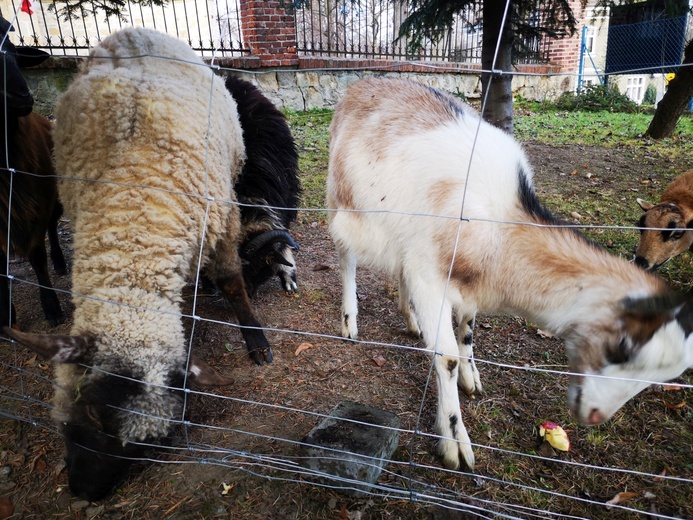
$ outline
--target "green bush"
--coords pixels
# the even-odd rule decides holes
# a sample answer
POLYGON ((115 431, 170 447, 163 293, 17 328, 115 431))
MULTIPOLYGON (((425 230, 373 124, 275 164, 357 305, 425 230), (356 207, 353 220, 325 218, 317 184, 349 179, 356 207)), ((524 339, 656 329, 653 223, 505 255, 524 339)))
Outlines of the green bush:
POLYGON ((567 92, 561 95, 556 102, 556 108, 568 111, 603 111, 633 113, 638 112, 638 105, 626 96, 620 93, 617 87, 610 87, 606 85, 599 84, 597 85, 588 85, 580 89, 577 93, 567 92))
POLYGON ((645 105, 654 105, 656 101, 657 93, 656 87, 651 84, 647 86, 643 99, 642 104, 645 105))

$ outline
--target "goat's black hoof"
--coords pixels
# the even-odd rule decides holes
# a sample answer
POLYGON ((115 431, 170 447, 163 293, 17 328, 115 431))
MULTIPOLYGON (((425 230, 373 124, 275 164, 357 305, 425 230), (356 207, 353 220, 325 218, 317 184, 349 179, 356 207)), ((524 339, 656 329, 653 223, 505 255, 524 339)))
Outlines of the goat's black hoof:
POLYGON ((50 327, 54 328, 64 323, 65 323, 66 319, 64 315, 60 315, 58 316, 52 317, 48 317, 46 318, 50 326, 50 327))
POLYGON ((261 366, 266 363, 271 363, 273 360, 273 355, 271 349, 268 347, 250 351, 249 354, 251 358, 257 365, 261 366))

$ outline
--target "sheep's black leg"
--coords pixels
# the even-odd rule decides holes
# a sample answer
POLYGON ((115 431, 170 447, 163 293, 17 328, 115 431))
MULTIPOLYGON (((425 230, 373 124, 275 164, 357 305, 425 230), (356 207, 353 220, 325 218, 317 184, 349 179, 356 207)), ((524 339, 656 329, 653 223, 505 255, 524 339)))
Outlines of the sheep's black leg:
POLYGON ((33 268, 40 286, 39 291, 41 303, 46 319, 53 328, 58 325, 65 322, 65 317, 61 308, 59 300, 55 291, 53 290, 47 267, 47 257, 45 245, 42 241, 41 244, 33 248, 29 256, 29 261, 33 268))
POLYGON ((0 255, 0 325, 5 326, 13 326, 16 322, 16 315, 15 310, 10 298, 9 283, 7 277, 7 257, 3 252, 0 255))
POLYGON ((66 262, 60 244, 57 230, 58 222, 63 213, 63 209, 61 203, 57 201, 50 219, 47 232, 50 245, 50 255, 56 274, 63 275, 67 273, 66 262))
POLYGON ((217 285, 229 302, 237 318, 243 336, 251 358, 259 365, 273 361, 273 356, 270 347, 259 322, 256 317, 250 301, 246 292, 242 275, 240 273, 227 277, 220 277, 217 281, 217 285))

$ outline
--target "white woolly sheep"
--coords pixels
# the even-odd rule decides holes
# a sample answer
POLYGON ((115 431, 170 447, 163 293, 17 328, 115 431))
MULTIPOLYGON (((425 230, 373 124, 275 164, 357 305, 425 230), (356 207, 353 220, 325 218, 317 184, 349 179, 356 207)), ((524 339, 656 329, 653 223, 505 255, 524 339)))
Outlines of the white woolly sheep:
POLYGON ((640 228, 652 228, 642 230, 634 261, 639 266, 653 271, 672 258, 682 253, 693 246, 693 230, 686 230, 693 227, 693 171, 689 171, 676 178, 663 192, 659 202, 655 205, 638 198, 637 203, 645 211, 638 224, 640 228))
POLYGON ((237 316, 249 350, 259 363, 272 360, 269 345, 255 318, 244 287, 238 251, 239 215, 232 186, 244 162, 244 148, 235 103, 219 77, 182 41, 152 30, 126 29, 109 36, 91 52, 86 65, 58 102, 54 135, 56 166, 60 176, 60 193, 74 230, 72 285, 75 312, 70 337, 5 332, 56 363, 56 391, 53 414, 65 438, 71 491, 94 501, 108 494, 146 444, 165 438, 182 415, 182 394, 171 389, 183 388, 186 373, 202 384, 229 383, 199 361, 189 361, 181 315, 182 290, 200 262, 212 280, 221 288, 237 316))
POLYGON ((572 230, 554 227, 556 220, 538 202, 532 184, 532 171, 520 146, 509 135, 479 119, 478 115, 447 94, 411 81, 370 79, 354 84, 336 109, 331 127, 330 158, 327 193, 331 233, 339 255, 343 287, 342 335, 357 339, 357 306, 355 273, 357 260, 399 278, 401 303, 411 332, 421 331, 426 347, 433 353, 438 386, 437 432, 441 435, 439 449, 446 467, 459 468, 461 455, 469 468, 474 468, 474 455, 461 416, 457 384, 470 394, 482 389, 473 359, 473 323, 477 312, 521 315, 564 339, 572 373, 568 403, 582 424, 598 424, 610 418, 627 400, 652 382, 673 379, 693 364, 693 304, 671 299, 664 281, 602 250, 572 230), (453 313, 459 322, 457 340, 453 328, 453 313))

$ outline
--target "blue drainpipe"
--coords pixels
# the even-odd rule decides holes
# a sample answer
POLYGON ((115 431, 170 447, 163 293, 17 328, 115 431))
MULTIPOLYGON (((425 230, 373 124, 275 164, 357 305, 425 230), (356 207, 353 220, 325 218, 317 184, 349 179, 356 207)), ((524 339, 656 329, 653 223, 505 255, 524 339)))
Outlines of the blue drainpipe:
POLYGON ((579 62, 579 71, 577 87, 577 91, 579 92, 581 88, 583 80, 584 66, 585 41, 586 38, 587 26, 583 26, 581 33, 580 53, 579 62))

